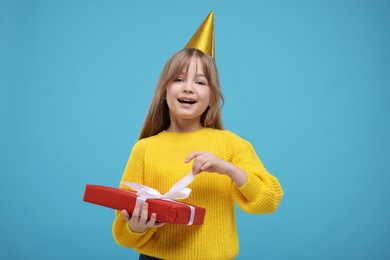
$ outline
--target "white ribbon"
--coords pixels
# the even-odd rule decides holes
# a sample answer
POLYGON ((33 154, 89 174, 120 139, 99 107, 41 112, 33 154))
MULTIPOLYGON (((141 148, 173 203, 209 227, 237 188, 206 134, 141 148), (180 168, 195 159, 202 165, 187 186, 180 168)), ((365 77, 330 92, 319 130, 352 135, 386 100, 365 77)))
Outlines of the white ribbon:
MULTIPOLYGON (((191 172, 185 176, 172 186, 172 187, 168 192, 163 195, 157 190, 152 188, 148 186, 133 182, 120 182, 127 186, 136 191, 138 196, 136 201, 140 201, 142 204, 148 199, 159 199, 170 200, 183 199, 187 198, 190 194, 192 190, 186 187, 194 180, 195 175, 191 172)), ((189 205, 186 206, 189 206, 191 211, 190 220, 187 225, 192 225, 194 220, 195 212, 195 208, 189 205)))

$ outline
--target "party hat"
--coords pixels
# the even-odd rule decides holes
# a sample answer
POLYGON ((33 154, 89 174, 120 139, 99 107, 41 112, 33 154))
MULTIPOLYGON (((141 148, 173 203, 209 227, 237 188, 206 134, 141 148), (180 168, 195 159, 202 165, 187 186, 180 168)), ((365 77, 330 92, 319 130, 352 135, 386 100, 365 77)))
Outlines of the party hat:
POLYGON ((184 48, 194 48, 200 50, 214 59, 215 59, 214 27, 214 13, 215 12, 211 11, 191 39, 184 48))

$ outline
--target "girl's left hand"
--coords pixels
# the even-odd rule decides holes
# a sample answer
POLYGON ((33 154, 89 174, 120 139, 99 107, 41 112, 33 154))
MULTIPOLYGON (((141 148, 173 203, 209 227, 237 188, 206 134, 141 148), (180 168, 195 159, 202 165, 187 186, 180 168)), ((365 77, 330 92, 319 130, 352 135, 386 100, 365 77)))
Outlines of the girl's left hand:
POLYGON ((221 174, 226 174, 228 170, 228 168, 232 166, 231 165, 230 163, 220 158, 209 152, 193 152, 185 159, 185 163, 189 163, 190 161, 194 159, 192 167, 193 174, 197 174, 203 171, 212 172, 217 172, 221 174))

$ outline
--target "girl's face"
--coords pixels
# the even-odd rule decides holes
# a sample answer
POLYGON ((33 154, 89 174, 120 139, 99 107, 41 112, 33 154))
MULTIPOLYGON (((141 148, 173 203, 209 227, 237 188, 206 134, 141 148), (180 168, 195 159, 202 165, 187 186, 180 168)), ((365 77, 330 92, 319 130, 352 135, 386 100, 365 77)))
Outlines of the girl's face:
POLYGON ((179 130, 184 127, 190 130, 200 129, 202 127, 200 118, 211 102, 209 83, 205 75, 203 65, 200 59, 196 57, 192 57, 189 64, 188 68, 183 68, 182 72, 178 74, 168 83, 166 93, 166 98, 169 109, 169 113, 171 121, 171 125, 169 128, 172 130, 179 130))

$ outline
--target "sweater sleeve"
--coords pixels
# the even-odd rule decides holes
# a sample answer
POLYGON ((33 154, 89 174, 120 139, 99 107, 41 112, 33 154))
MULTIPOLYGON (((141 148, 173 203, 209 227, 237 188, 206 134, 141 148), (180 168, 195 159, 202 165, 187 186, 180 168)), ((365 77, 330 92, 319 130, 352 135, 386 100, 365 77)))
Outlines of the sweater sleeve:
POLYGON ((248 142, 238 137, 233 138, 233 144, 232 163, 247 173, 248 178, 246 183, 240 187, 233 183, 233 198, 240 208, 244 211, 250 213, 272 213, 277 209, 283 196, 283 191, 276 177, 269 174, 258 157, 252 145, 248 142))
MULTIPOLYGON (((120 211, 115 211, 115 217, 112 228, 112 232, 116 243, 124 247, 132 248, 136 249, 141 247, 146 244, 153 235, 156 232, 157 228, 148 228, 145 232, 141 233, 137 233, 132 231, 129 227, 127 221, 120 216, 120 211)), ((143 181, 144 158, 145 150, 145 146, 142 140, 135 144, 133 148, 122 178, 122 181, 142 183, 143 181)), ((120 188, 128 189, 127 187, 120 183, 120 188)))

